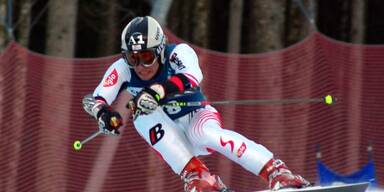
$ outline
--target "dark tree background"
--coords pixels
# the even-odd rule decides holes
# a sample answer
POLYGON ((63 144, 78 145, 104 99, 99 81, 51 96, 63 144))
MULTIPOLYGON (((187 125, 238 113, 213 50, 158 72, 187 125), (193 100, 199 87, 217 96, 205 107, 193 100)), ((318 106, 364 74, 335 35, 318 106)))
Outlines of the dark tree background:
MULTIPOLYGON (((384 1, 376 0, 282 0, 240 0, 242 7, 235 9, 229 5, 236 0, 212 0, 208 1, 202 0, 191 1, 187 0, 171 1, 170 9, 166 13, 167 17, 164 25, 179 37, 190 43, 213 50, 224 52, 228 52, 228 42, 234 34, 230 34, 230 30, 240 32, 239 48, 238 53, 255 53, 276 50, 289 46, 303 39, 313 30, 317 30, 334 39, 347 42, 371 44, 384 44, 384 24, 383 15, 384 1), (231 30, 230 20, 236 13, 242 15, 239 27, 231 30), (305 15, 312 16, 315 22, 312 26, 305 15), (307 10, 307 15, 302 11, 307 10), (303 9, 300 9, 300 2, 303 9)), ((75 38, 70 39, 74 45, 73 57, 97 57, 115 54, 120 52, 120 34, 123 28, 130 20, 136 16, 150 15, 155 0, 144 0, 140 1, 126 0, 71 0, 77 8, 61 15, 75 15, 75 38)), ((54 2, 65 7, 68 2, 56 0, 13 0, 13 24, 15 40, 34 51, 41 53, 56 55, 52 52, 47 51, 47 44, 55 43, 55 39, 48 41, 47 37, 57 25, 48 22, 52 13, 48 10, 53 9, 50 5, 54 2)), ((0 36, 1 42, 11 40, 7 34, 4 20, 6 16, 4 12, 7 1, 1 0, 0 7, 3 11, 1 17, 3 19, 0 36)), ((58 9, 53 11, 59 12, 64 10, 58 9)), ((64 55, 60 53, 56 53, 59 57, 64 55)), ((56 18, 58 23, 62 19, 56 18)))

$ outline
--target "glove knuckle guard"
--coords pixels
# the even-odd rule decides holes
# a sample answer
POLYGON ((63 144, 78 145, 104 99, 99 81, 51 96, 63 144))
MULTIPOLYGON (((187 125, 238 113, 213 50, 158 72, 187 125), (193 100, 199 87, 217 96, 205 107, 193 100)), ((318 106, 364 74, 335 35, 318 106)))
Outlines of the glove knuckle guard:
POLYGON ((96 103, 96 101, 94 97, 93 98, 92 94, 87 94, 89 95, 84 96, 83 101, 82 99, 83 108, 86 112, 92 116, 94 116, 93 112, 92 110, 96 103))

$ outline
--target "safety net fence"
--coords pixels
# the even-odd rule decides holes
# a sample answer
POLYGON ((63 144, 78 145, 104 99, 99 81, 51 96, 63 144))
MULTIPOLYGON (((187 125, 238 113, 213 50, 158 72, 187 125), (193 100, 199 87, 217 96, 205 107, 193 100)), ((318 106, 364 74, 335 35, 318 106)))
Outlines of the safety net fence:
MULTIPOLYGON (((348 174, 358 169, 368 161, 367 145, 372 142, 373 150, 373 159, 377 167, 376 174, 379 186, 384 182, 384 94, 384 46, 355 45, 332 40, 315 31, 302 41, 283 50, 259 54, 226 54, 193 46, 198 53, 204 76, 202 86, 208 98, 213 101, 228 100, 262 99, 321 98, 329 93, 339 99, 333 106, 322 103, 309 103, 277 105, 252 105, 218 106, 225 128, 234 130, 267 147, 293 170, 313 182, 317 182, 316 161, 316 148, 320 146, 322 153, 322 160, 332 169, 342 174, 348 174)), ((0 191, 40 192, 83 191, 101 192, 156 191, 179 192, 183 190, 182 182, 145 142, 134 129, 124 106, 130 97, 123 93, 115 106, 124 115, 125 123, 120 137, 99 136, 83 146, 80 151, 74 151, 72 145, 73 141, 83 139, 97 131, 96 122, 83 111, 81 101, 83 96, 93 91, 101 79, 106 69, 119 55, 108 57, 89 59, 57 58, 31 52, 14 41, 3 52, 0 57, 0 191)), ((258 177, 253 175, 218 153, 202 157, 212 172, 219 174, 226 184, 238 192, 264 189, 268 186, 258 177)), ((182 41, 168 32, 170 42, 182 42, 182 41)))

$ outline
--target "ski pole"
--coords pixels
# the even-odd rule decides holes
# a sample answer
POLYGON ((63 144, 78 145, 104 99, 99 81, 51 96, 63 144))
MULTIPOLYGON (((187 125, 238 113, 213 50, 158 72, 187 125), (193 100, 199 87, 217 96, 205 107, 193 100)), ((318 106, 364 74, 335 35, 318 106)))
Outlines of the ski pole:
POLYGON ((320 98, 308 98, 286 99, 262 99, 240 100, 235 100, 213 101, 203 101, 181 102, 172 102, 164 104, 161 106, 180 107, 192 107, 196 106, 215 105, 258 105, 279 104, 293 104, 314 103, 323 103, 327 105, 330 105, 334 103, 337 99, 331 95, 327 95, 327 96, 320 98))
MULTIPOLYGON (((100 134, 102 133, 106 133, 101 129, 99 127, 99 131, 96 132, 89 136, 85 139, 82 141, 76 140, 73 144, 74 149, 77 151, 81 149, 84 144, 96 137, 100 134)), ((110 120, 110 124, 114 126, 115 127, 119 126, 121 122, 116 117, 112 117, 110 120)), ((120 133, 116 130, 113 134, 118 134, 120 133)), ((108 134, 107 132, 106 134, 108 134)))
POLYGON ((82 141, 76 140, 73 144, 74 149, 77 151, 81 149, 84 144, 96 137, 103 132, 101 131, 103 130, 100 130, 96 132, 86 138, 82 141))

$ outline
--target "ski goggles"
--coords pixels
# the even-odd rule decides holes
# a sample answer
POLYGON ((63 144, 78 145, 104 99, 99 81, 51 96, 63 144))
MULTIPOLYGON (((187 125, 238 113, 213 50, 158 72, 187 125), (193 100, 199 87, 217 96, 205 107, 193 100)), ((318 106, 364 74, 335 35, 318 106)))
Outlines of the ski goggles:
POLYGON ((156 52, 155 54, 155 49, 145 49, 147 50, 137 51, 126 51, 122 52, 123 56, 126 60, 127 64, 132 67, 134 67, 140 65, 144 66, 145 67, 150 67, 154 64, 157 59, 158 58, 156 52))

